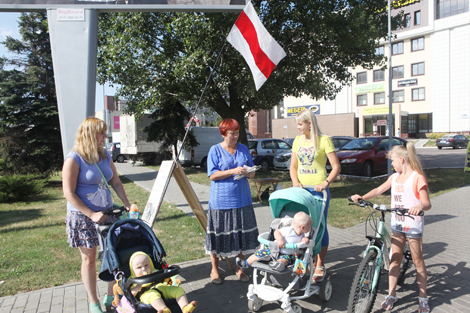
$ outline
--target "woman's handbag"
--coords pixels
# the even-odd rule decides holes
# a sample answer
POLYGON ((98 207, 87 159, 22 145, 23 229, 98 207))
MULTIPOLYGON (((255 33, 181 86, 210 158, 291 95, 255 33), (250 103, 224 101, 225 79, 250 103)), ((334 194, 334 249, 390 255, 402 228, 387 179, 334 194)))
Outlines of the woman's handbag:
POLYGON ((128 217, 127 211, 125 207, 117 204, 114 196, 109 186, 107 181, 98 165, 95 162, 94 164, 98 169, 102 177, 105 182, 108 189, 112 196, 113 200, 113 210, 118 210, 122 211, 122 215, 119 217, 118 218, 119 220, 123 219, 127 219, 128 217))

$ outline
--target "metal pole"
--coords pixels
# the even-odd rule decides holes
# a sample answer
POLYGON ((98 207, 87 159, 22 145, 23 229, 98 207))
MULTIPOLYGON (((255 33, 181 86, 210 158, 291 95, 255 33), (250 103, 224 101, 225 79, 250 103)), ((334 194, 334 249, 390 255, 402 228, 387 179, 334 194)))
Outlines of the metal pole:
MULTIPOLYGON (((389 119, 388 123, 389 137, 389 152, 392 148, 393 144, 393 112, 392 99, 393 101, 392 92, 392 51, 391 28, 391 2, 392 1, 388 0, 388 28, 389 50, 389 67, 388 65, 389 73, 389 90, 388 94, 389 102, 389 119)), ((389 177, 392 173, 392 168, 390 159, 388 159, 387 164, 387 173, 389 177)))

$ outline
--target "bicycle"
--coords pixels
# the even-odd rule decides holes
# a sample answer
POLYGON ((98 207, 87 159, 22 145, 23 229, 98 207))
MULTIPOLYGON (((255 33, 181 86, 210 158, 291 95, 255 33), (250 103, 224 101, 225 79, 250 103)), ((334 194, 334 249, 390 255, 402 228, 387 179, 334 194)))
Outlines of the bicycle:
MULTIPOLYGON (((363 258, 356 272, 350 292, 348 300, 348 313, 363 313, 370 312, 375 302, 378 290, 382 269, 388 270, 390 265, 391 236, 385 225, 385 212, 394 212, 399 215, 411 218, 414 217, 407 214, 408 209, 404 208, 399 208, 387 209, 387 205, 378 205, 361 199, 355 204, 349 196, 350 205, 356 205, 362 207, 367 207, 371 211, 366 220, 366 237, 369 241, 363 254, 363 258), (375 236, 367 236, 367 228, 368 223, 375 232, 375 236), (381 213, 377 223, 375 214, 381 213)), ((407 243, 404 249, 403 265, 400 272, 399 281, 403 282, 407 270, 411 264, 411 253, 407 243)), ((424 211, 419 214, 424 216, 424 211)))

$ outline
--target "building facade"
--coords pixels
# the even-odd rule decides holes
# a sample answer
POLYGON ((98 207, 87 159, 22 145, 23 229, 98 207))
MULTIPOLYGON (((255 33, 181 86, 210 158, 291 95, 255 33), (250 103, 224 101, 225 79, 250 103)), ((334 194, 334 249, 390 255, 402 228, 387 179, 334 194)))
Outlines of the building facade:
MULTIPOLYGON (((392 91, 389 90, 389 61, 385 62, 388 68, 384 69, 377 67, 369 71, 361 67, 350 69, 355 79, 350 86, 343 89, 333 101, 313 100, 307 97, 285 97, 283 106, 287 112, 294 112, 297 108, 307 106, 317 111, 319 119, 323 115, 353 113, 357 119, 357 136, 387 135, 389 120, 389 97, 392 96, 393 134, 405 138, 412 138, 426 137, 430 132, 470 133, 470 23, 469 0, 408 0, 393 9, 392 14, 403 10, 406 20, 406 27, 392 32, 396 37, 392 39, 391 53, 392 91)), ((389 56, 390 49, 388 41, 383 40, 376 48, 376 53, 389 56)), ((337 127, 344 127, 343 123, 337 127)))

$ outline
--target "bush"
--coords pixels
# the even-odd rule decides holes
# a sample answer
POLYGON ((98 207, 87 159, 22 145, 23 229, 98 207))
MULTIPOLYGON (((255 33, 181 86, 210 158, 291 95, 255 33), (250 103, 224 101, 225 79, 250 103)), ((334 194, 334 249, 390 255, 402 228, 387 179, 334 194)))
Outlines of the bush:
POLYGON ((22 201, 33 196, 40 194, 43 192, 46 181, 43 179, 39 179, 39 176, 30 174, 28 175, 22 175, 0 176, 0 203, 9 202, 22 201))
POLYGON ((436 139, 440 138, 448 133, 433 133, 435 132, 431 133, 429 136, 429 139, 436 139))

